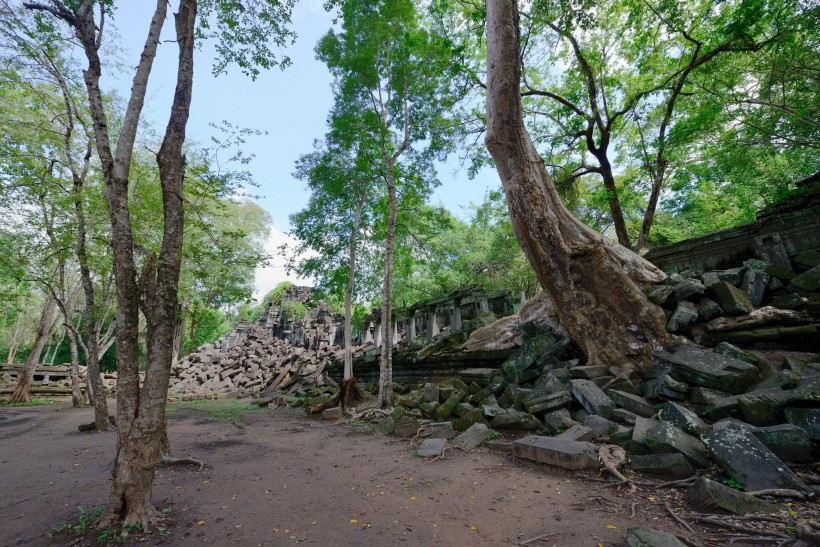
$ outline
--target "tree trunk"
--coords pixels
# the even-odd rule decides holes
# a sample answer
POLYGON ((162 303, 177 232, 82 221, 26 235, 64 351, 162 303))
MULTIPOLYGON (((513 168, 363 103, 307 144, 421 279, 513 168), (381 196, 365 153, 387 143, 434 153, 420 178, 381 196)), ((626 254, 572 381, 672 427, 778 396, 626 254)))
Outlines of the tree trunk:
POLYGON ((589 364, 615 365, 627 374, 651 368, 651 354, 669 341, 662 310, 649 302, 642 292, 639 284, 660 282, 665 276, 660 270, 622 246, 593 231, 573 217, 562 203, 551 179, 524 126, 519 88, 520 68, 518 13, 515 0, 487 0, 487 146, 494 160, 507 197, 510 216, 515 233, 542 286, 554 302, 560 319, 589 364))
POLYGON ((8 354, 7 355, 7 364, 12 364, 17 350, 17 337, 19 333, 20 324, 25 322, 25 309, 18 317, 18 318, 15 322, 14 327, 12 333, 10 337, 8 354))
MULTIPOLYGON (((146 319, 146 339, 148 356, 144 382, 140 391, 138 372, 129 368, 129 383, 120 388, 121 376, 118 381, 118 449, 109 501, 98 526, 104 527, 122 520, 124 525, 141 525, 146 529, 160 518, 151 501, 154 475, 166 432, 165 411, 178 306, 178 290, 184 222, 183 183, 185 168, 182 152, 191 99, 193 72, 193 54, 197 0, 182 0, 175 16, 176 33, 179 55, 176 87, 166 132, 157 157, 163 200, 163 238, 155 275, 151 267, 143 270, 142 308, 146 319), (119 409, 121 401, 125 403, 123 413, 119 409), (132 401, 138 404, 133 408, 129 408, 132 401)), ((135 332, 131 341, 136 343, 137 337, 135 332)), ((124 303, 118 299, 118 308, 124 303)))
POLYGON ((82 393, 82 389, 79 370, 79 355, 76 334, 68 329, 68 333, 71 358, 71 368, 72 402, 73 407, 78 408, 83 407, 84 398, 82 393))
POLYGON ((185 319, 180 310, 178 310, 178 315, 174 335, 172 347, 172 368, 176 366, 178 362, 181 353, 184 336, 185 323, 185 319))
POLYGON ((42 352, 48 338, 51 334, 52 320, 53 314, 56 307, 56 301, 52 296, 48 296, 44 304, 38 329, 33 348, 20 371, 18 373, 18 383, 8 402, 13 403, 26 403, 30 401, 30 397, 29 392, 35 369, 39 363, 42 352))
MULTIPOLYGON (((56 358, 56 354, 58 353, 60 347, 65 340, 67 328, 63 328, 59 339, 54 348, 50 358, 48 360, 49 365, 53 366, 56 358)), ((44 363, 46 362, 44 359, 44 363)), ((48 355, 48 353, 45 354, 48 355)))
POLYGON ((658 165, 653 174, 653 184, 646 210, 644 216, 636 248, 636 252, 642 256, 648 251, 648 241, 649 235, 654 219, 660 192, 664 180, 667 161, 662 157, 663 151, 662 147, 658 160, 658 165))
POLYGON ((397 208, 396 184, 393 159, 385 154, 385 164, 389 197, 389 210, 386 241, 383 298, 381 314, 382 332, 382 341, 378 398, 378 404, 382 409, 391 405, 393 396, 392 375, 392 305, 393 257, 395 241, 395 231, 397 208))
POLYGON ((611 165, 606 155, 606 151, 604 148, 600 156, 596 156, 601 166, 601 172, 603 183, 609 194, 609 198, 608 202, 618 242, 627 249, 631 247, 631 241, 627 229, 623 213, 618 196, 613 170, 611 165))
POLYGON ((344 367, 343 380, 349 380, 353 378, 352 335, 352 300, 355 281, 356 261, 356 241, 365 199, 362 195, 358 201, 353 228, 349 245, 349 272, 348 281, 345 298, 345 313, 344 336, 345 346, 344 367))

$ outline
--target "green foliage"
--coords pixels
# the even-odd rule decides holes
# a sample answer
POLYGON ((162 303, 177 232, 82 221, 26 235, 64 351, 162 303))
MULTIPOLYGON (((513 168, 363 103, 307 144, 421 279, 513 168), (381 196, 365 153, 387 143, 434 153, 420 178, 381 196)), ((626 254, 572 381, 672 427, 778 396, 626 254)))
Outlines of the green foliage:
POLYGON ((104 506, 92 507, 87 510, 81 506, 76 506, 79 513, 77 520, 60 525, 55 531, 57 533, 71 533, 77 536, 83 536, 92 529, 104 510, 104 506))
POLYGON ((47 405, 54 404, 58 401, 56 399, 48 398, 34 398, 28 402, 6 403, 2 403, 2 406, 13 407, 25 407, 42 406, 47 405))
POLYGON ((293 301, 287 301, 282 304, 281 307, 283 315, 287 320, 296 321, 300 321, 308 317, 308 311, 305 305, 299 302, 293 301))
POLYGON ((181 402, 173 402, 168 404, 167 409, 169 413, 189 410, 209 415, 216 419, 233 425, 239 428, 243 428, 248 425, 242 419, 244 413, 261 409, 256 405, 250 404, 235 400, 221 399, 223 400, 208 400, 181 402))
POLYGON ((270 302, 278 306, 282 304, 282 295, 284 291, 292 287, 293 283, 289 281, 283 281, 278 284, 269 292, 264 296, 263 301, 263 305, 267 306, 266 305, 270 302))

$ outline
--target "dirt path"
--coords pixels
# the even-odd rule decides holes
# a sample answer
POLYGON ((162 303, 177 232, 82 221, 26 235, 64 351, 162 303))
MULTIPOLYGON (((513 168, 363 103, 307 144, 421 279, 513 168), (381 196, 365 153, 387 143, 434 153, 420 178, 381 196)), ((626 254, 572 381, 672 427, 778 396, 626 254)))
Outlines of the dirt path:
MULTIPOLYGON (((629 497, 605 485, 554 468, 512 460, 510 456, 483 449, 470 453, 448 449, 443 460, 429 461, 414 457, 410 443, 362 433, 352 428, 295 416, 290 410, 263 410, 241 413, 242 428, 197 410, 185 409, 171 413, 169 431, 176 455, 194 455, 209 464, 201 473, 192 468, 159 469, 154 492, 157 505, 170 507, 174 524, 166 541, 175 545, 278 545, 297 542, 318 545, 510 545, 544 535, 527 545, 585 546, 624 545, 628 526, 642 525, 680 533, 678 526, 666 514, 660 495, 645 492, 629 497)), ((76 506, 89 507, 105 504, 113 458, 115 433, 78 433, 76 426, 93 420, 91 410, 52 405, 26 408, 0 408, 0 545, 48 545, 48 533, 63 523, 77 518, 76 506)))

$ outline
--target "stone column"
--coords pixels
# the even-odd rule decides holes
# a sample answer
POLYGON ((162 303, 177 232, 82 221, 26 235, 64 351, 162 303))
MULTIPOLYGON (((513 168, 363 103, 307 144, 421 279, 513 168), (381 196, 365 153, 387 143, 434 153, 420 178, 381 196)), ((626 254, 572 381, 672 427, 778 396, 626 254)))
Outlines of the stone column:
POLYGON ((415 311, 409 316, 407 329, 408 337, 408 344, 412 344, 413 340, 416 338, 415 315, 415 311))
POLYGON ((394 320, 396 321, 392 321, 392 327, 393 325, 392 334, 392 346, 393 346, 397 345, 398 341, 398 319, 394 320))
POLYGON ((382 346, 382 321, 381 319, 375 324, 374 337, 374 344, 377 348, 382 346))
POLYGON ((461 332, 462 328, 461 303, 460 299, 453 301, 453 311, 451 319, 451 333, 461 332))
POLYGON ((479 307, 480 313, 487 312, 489 311, 488 301, 487 298, 482 297, 479 301, 479 307))
POLYGON ((436 308, 430 308, 428 312, 430 313, 429 321, 428 334, 428 339, 431 340, 439 334, 439 328, 437 319, 436 308))

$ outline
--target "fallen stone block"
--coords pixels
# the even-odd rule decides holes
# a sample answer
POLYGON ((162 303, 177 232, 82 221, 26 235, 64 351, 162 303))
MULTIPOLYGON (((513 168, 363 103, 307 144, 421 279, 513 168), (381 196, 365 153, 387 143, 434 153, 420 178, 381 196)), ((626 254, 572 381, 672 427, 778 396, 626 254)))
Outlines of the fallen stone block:
POLYGON ((491 368, 473 368, 460 371, 457 376, 464 382, 468 384, 471 383, 475 383, 481 386, 486 386, 490 384, 498 373, 497 369, 491 368))
POLYGON ((749 314, 754 310, 754 306, 748 295, 743 291, 735 286, 724 281, 722 281, 712 286, 717 297, 722 309, 729 315, 736 315, 749 314))
POLYGON ((479 423, 486 425, 487 421, 483 408, 475 408, 467 413, 463 416, 453 420, 452 424, 455 431, 462 432, 467 430, 472 426, 479 423))
POLYGON ((670 423, 676 427, 693 435, 699 437, 710 431, 711 427, 692 411, 685 407, 675 402, 670 402, 660 411, 660 417, 662 421, 670 423))
POLYGON ((584 366, 576 366, 570 369, 569 370, 573 378, 590 379, 605 376, 608 374, 606 365, 586 365, 584 366))
POLYGON ((687 394, 689 390, 689 385, 684 382, 676 380, 667 374, 657 377, 644 383, 641 394, 645 397, 650 399, 685 400, 687 394))
POLYGON ((724 391, 734 394, 741 393, 760 379, 757 368, 753 365, 730 357, 688 346, 679 346, 674 353, 660 351, 653 353, 653 360, 659 366, 671 366, 671 375, 676 378, 692 385, 707 387, 724 391))
POLYGON ((760 513, 772 513, 777 511, 777 507, 763 500, 754 497, 704 477, 700 477, 694 484, 687 489, 685 497, 686 501, 694 507, 710 511, 721 510, 740 515, 760 513))
POLYGON ((595 469, 599 467, 595 446, 590 443, 559 439, 554 437, 534 436, 528 436, 513 442, 513 452, 516 456, 571 470, 595 469))
POLYGON ((540 429, 544 424, 536 417, 530 414, 522 412, 509 411, 509 412, 495 416, 490 423, 490 427, 494 429, 510 429, 530 431, 534 431, 540 429))
POLYGON ((709 467, 709 459, 707 445, 700 440, 669 423, 660 423, 645 432, 645 443, 653 453, 680 453, 687 457, 693 464, 699 467, 709 467))
POLYGON ((771 390, 756 391, 742 395, 738 398, 738 404, 741 414, 746 422, 753 425, 761 427, 776 425, 783 421, 783 414, 782 409, 795 400, 795 395, 792 390, 786 391, 778 389, 769 389, 771 390))
POLYGON ((699 314, 695 304, 684 300, 677 303, 674 310, 668 320, 666 327, 669 332, 676 333, 683 333, 687 332, 693 324, 697 321, 699 314))
POLYGON ((561 408, 559 409, 545 414, 543 421, 548 431, 554 433, 562 429, 567 429, 577 423, 572 417, 569 411, 565 408, 561 408))
POLYGON ((554 438, 564 439, 582 442, 594 440, 597 436, 591 429, 580 424, 575 424, 568 429, 554 436, 554 438))
POLYGON ((811 269, 791 279, 790 285, 800 291, 807 292, 816 292, 820 291, 820 266, 816 266, 811 269))
POLYGON ((522 374, 539 360, 546 356, 553 355, 558 352, 560 347, 565 347, 564 341, 560 340, 550 333, 542 336, 535 337, 524 342, 520 349, 502 364, 501 369, 507 379, 513 383, 522 383, 522 374))
POLYGON ((657 413, 657 408, 650 402, 642 397, 617 390, 612 389, 605 392, 617 406, 643 417, 650 417, 657 413))
POLYGON ((450 417, 453 413, 457 405, 463 400, 466 395, 466 392, 457 391, 436 409, 435 415, 438 420, 443 421, 450 417))
POLYGON ((768 284, 770 280, 770 275, 758 269, 748 269, 745 273, 739 288, 747 294, 753 306, 758 307, 762 301, 768 284))
POLYGON ((674 285, 657 285, 655 286, 649 286, 644 289, 644 292, 649 299, 657 305, 664 306, 675 291, 674 285))
POLYGON ((814 460, 812 456, 812 443, 806 431, 802 428, 792 424, 779 424, 773 426, 752 429, 752 433, 779 458, 785 462, 804 463, 810 463, 814 460))
POLYGON ((447 442, 447 440, 442 438, 437 438, 433 439, 425 439, 421 444, 417 450, 418 456, 427 458, 434 457, 438 457, 442 455, 447 442))
POLYGON ((477 447, 488 438, 493 435, 494 432, 483 423, 476 423, 455 438, 453 442, 453 445, 466 451, 470 451, 477 447))
POLYGON ((418 420, 410 416, 405 415, 395 419, 395 426, 393 435, 396 437, 407 438, 412 438, 418 434, 419 425, 418 420))
POLYGON ((657 420, 650 419, 641 417, 637 417, 635 424, 632 430, 632 436, 628 451, 631 454, 645 455, 650 453, 650 449, 646 443, 646 432, 660 424, 657 420))
POLYGON ((708 321, 724 314, 723 310, 717 302, 708 298, 702 298, 697 305, 698 316, 704 321, 708 321))
POLYGON ((428 438, 435 439, 439 438, 448 439, 452 439, 455 435, 455 431, 452 422, 446 421, 448 422, 435 422, 428 425, 428 438))
POLYGON ((612 420, 625 425, 631 426, 635 425, 636 421, 639 416, 631 411, 621 408, 616 408, 611 411, 610 417, 612 420))
POLYGON ((383 435, 391 435, 394 433, 396 426, 394 419, 389 416, 378 421, 375 425, 374 429, 376 433, 383 435))
POLYGON ((630 455, 630 466, 633 471, 665 477, 671 480, 684 479, 695 475, 695 469, 688 459, 682 454, 678 453, 661 453, 659 454, 637 455, 630 455))
POLYGON ((790 469, 749 430, 729 422, 716 424, 706 441, 716 462, 747 491, 753 491, 769 489, 792 489, 810 496, 814 494, 790 469))
POLYGON ((334 407, 332 408, 328 408, 323 410, 322 417, 325 420, 337 420, 342 418, 343 414, 341 407, 334 407))
POLYGON ((605 436, 617 431, 618 426, 613 422, 600 416, 594 415, 590 415, 584 419, 583 425, 590 429, 598 437, 605 436))
POLYGON ((798 426, 805 430, 811 440, 816 442, 820 441, 820 408, 798 408, 790 407, 784 409, 784 415, 788 423, 798 426))
POLYGON ((639 527, 630 527, 627 531, 627 547, 685 547, 687 546, 671 533, 649 528, 639 527))
POLYGON ((611 399, 592 381, 583 379, 576 379, 571 381, 571 393, 587 412, 608 418, 615 405, 611 399))
POLYGON ((572 398, 569 392, 565 390, 549 393, 543 391, 533 390, 523 396, 522 400, 524 408, 531 414, 537 414, 547 412, 568 406, 572 402, 572 398))
POLYGON ((440 389, 437 385, 431 384, 426 384, 424 388, 423 394, 423 398, 424 402, 434 402, 438 403, 440 398, 440 389))

